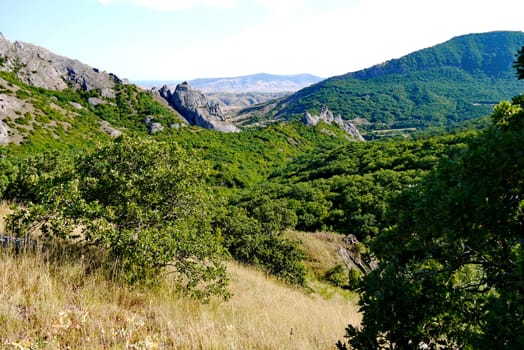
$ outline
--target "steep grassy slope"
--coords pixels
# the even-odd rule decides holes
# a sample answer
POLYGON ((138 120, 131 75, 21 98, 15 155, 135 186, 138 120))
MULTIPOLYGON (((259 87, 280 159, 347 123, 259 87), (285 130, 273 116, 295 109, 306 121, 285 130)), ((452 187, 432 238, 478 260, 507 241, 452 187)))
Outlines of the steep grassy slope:
POLYGON ((406 56, 383 63, 364 70, 328 79, 298 92, 287 98, 273 102, 273 107, 268 113, 267 109, 250 110, 246 111, 253 115, 257 114, 279 119, 300 119, 305 111, 318 113, 322 105, 326 105, 336 114, 340 114, 346 119, 362 118, 371 124, 361 126, 369 130, 409 128, 425 129, 432 126, 443 127, 462 121, 476 118, 490 114, 493 106, 501 100, 507 100, 522 91, 522 85, 516 79, 512 66, 516 53, 524 44, 524 32, 491 32, 480 34, 472 34, 454 38, 442 44, 415 52, 406 56))
MULTIPOLYGON (((119 285, 98 272, 85 273, 90 262, 63 255, 59 264, 49 261, 44 254, 12 255, 4 247, 0 252, 0 317, 2 324, 0 331, 0 348, 5 349, 184 349, 330 349, 342 335, 347 324, 357 325, 361 320, 353 301, 354 295, 344 293, 324 283, 316 282, 315 289, 320 290, 323 296, 287 286, 259 271, 233 262, 228 262, 229 288, 233 296, 227 301, 215 299, 206 305, 179 295, 168 276, 158 288, 135 288, 119 285)), ((309 246, 321 246, 323 250, 334 251, 337 246, 313 235, 301 234, 302 240, 309 246)), ((336 257, 323 258, 315 264, 315 268, 324 271, 337 262, 336 257)), ((8 203, 0 203, 0 231, 4 230, 4 216, 10 212, 8 203)), ((317 250, 307 252, 316 255, 317 250)))
POLYGON ((300 291, 284 286, 261 272, 231 263, 228 268, 234 295, 228 302, 213 301, 205 305, 181 297, 172 291, 167 280, 166 285, 153 290, 132 289, 118 285, 96 274, 84 276, 82 262, 66 263, 59 267, 50 266, 39 256, 10 256, 0 252, 0 282, 3 287, 0 291, 0 318, 2 325, 0 332, 0 348, 5 349, 215 349, 323 349, 332 348, 337 340, 341 338, 348 323, 357 325, 360 318, 353 306, 339 295, 328 300, 316 295, 307 295, 300 291))

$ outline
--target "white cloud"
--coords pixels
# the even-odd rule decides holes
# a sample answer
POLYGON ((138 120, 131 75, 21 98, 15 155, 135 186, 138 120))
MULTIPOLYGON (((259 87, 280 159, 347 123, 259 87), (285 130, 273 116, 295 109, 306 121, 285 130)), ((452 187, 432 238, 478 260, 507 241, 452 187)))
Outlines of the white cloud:
POLYGON ((206 7, 216 7, 221 8, 235 6, 238 2, 238 0, 96 0, 103 5, 109 5, 115 3, 127 3, 160 11, 176 11, 199 6, 206 7))

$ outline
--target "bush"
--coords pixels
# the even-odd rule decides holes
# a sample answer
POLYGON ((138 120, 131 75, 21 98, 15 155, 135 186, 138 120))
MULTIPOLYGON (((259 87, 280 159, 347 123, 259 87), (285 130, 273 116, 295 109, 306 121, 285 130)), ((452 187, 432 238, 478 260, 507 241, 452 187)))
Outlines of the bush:
POLYGON ((281 237, 280 232, 267 231, 268 229, 273 230, 276 226, 270 225, 266 222, 262 222, 248 215, 248 211, 245 209, 231 206, 215 217, 215 225, 219 227, 224 236, 224 240, 225 246, 233 257, 237 260, 242 262, 260 267, 265 271, 278 277, 287 283, 301 285, 305 284, 306 271, 303 261, 305 255, 296 242, 285 239, 281 237))
POLYGON ((36 158, 47 167, 32 167, 25 162, 20 165, 17 180, 10 189, 11 197, 29 200, 27 209, 20 209, 8 220, 11 234, 24 235, 33 228, 39 228, 44 238, 51 240, 55 238, 70 239, 80 237, 78 244, 94 245, 107 252, 107 265, 113 273, 118 271, 117 278, 128 283, 158 283, 160 274, 169 266, 177 278, 181 289, 196 297, 205 298, 212 294, 227 295, 225 269, 221 260, 222 254, 221 236, 212 231, 207 212, 208 192, 204 186, 207 169, 206 165, 173 144, 140 139, 120 138, 108 145, 100 147, 91 153, 74 158, 72 166, 66 166, 57 158, 52 161, 43 157, 36 158))
POLYGON ((327 281, 331 284, 337 287, 347 287, 348 283, 348 273, 346 268, 339 264, 337 264, 337 265, 326 272, 325 277, 326 281, 327 281))

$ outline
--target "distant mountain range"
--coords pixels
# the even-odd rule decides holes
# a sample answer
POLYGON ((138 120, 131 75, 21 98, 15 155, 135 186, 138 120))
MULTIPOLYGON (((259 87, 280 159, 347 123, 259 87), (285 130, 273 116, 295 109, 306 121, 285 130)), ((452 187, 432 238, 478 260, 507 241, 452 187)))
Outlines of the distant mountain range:
POLYGON ((308 112, 317 114, 325 107, 345 119, 357 120, 369 130, 384 130, 394 128, 424 129, 430 127, 444 127, 490 114, 494 104, 502 100, 507 100, 524 91, 524 84, 516 79, 515 71, 512 67, 517 51, 524 46, 524 32, 497 31, 488 33, 472 34, 456 37, 444 43, 359 71, 327 79, 299 91, 287 97, 267 102, 255 108, 248 108, 239 113, 239 118, 254 119, 299 120, 308 112))
POLYGON ((287 92, 293 92, 318 82, 324 79, 310 74, 286 75, 277 75, 261 73, 259 74, 226 78, 217 78, 197 79, 189 82, 192 86, 205 92, 264 92, 268 93, 287 92))
MULTIPOLYGON (((206 93, 251 93, 255 92, 260 93, 291 93, 318 82, 324 79, 310 74, 284 75, 277 75, 262 73, 235 77, 211 78, 201 78, 188 81, 191 86, 206 93)), ((182 81, 160 81, 148 80, 146 81, 134 81, 137 85, 145 88, 160 87, 163 85, 173 88, 182 81)))

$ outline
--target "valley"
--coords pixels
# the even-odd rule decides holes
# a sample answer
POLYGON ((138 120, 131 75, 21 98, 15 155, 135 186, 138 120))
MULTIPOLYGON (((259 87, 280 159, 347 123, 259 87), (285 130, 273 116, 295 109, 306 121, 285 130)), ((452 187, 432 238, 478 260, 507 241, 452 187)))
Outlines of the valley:
POLYGON ((205 79, 156 86, 156 82, 142 82, 142 88, 118 76, 31 44, 0 38, 0 179, 2 235, 38 242, 38 250, 3 245, 0 250, 3 284, 0 317, 8 325, 0 331, 1 344, 13 349, 94 348, 155 349, 159 348, 344 349, 418 348, 421 343, 436 348, 492 348, 500 341, 515 345, 522 344, 522 283, 523 175, 524 106, 523 99, 524 33, 500 31, 465 35, 366 69, 326 79, 309 75, 281 76, 262 74, 235 78, 205 79))

